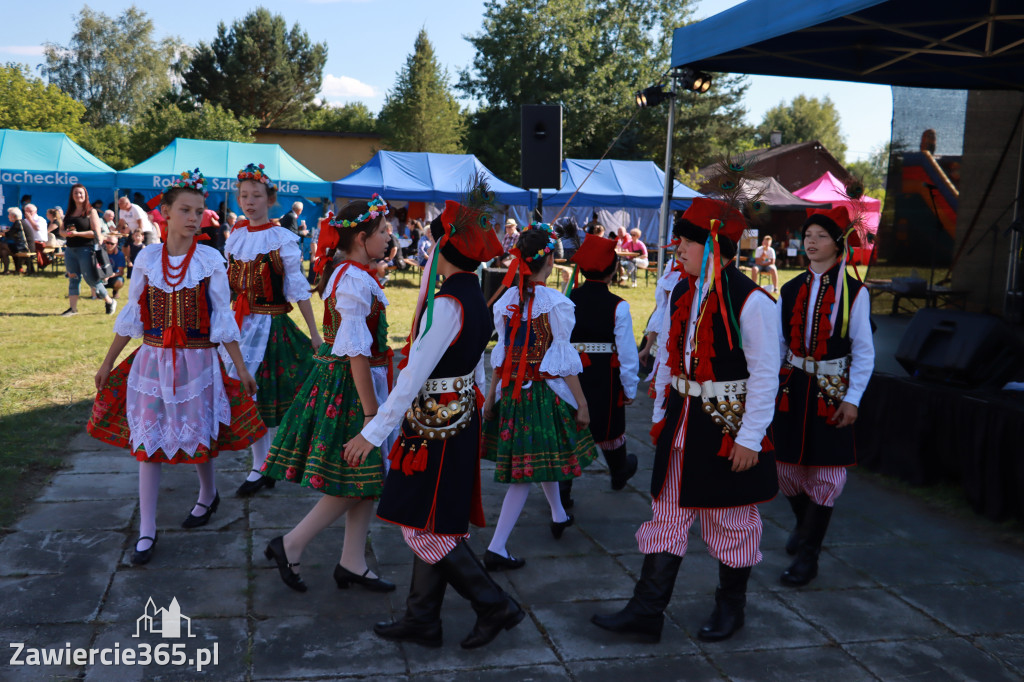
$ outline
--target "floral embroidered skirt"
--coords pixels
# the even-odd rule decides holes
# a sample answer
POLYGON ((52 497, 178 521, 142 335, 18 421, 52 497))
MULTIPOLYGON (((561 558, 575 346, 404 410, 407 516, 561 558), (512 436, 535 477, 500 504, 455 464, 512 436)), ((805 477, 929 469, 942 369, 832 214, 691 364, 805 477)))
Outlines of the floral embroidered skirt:
POLYGON ((574 409, 562 400, 542 381, 535 381, 530 387, 522 389, 520 401, 512 400, 512 388, 503 387, 501 399, 496 403, 497 419, 484 422, 485 458, 496 463, 494 481, 504 483, 520 483, 570 480, 581 475, 583 469, 597 457, 597 450, 589 429, 577 430, 574 409))
MULTIPOLYGON (((169 456, 161 447, 150 454, 142 442, 132 451, 137 461, 167 463, 204 463, 217 456, 220 450, 242 450, 264 435, 266 430, 253 400, 245 394, 239 381, 230 377, 215 352, 210 354, 217 365, 230 408, 230 424, 219 423, 216 438, 195 445, 186 449, 178 449, 169 456)), ((167 405, 159 397, 143 395, 128 389, 128 377, 134 362, 141 349, 137 349, 111 371, 105 385, 95 398, 91 415, 87 425, 87 432, 100 441, 119 447, 131 448, 131 435, 127 415, 127 398, 144 401, 150 413, 166 414, 167 405)), ((207 403, 209 411, 205 417, 209 420, 214 419, 216 409, 213 403, 207 403)), ((176 429, 181 427, 176 423, 168 427, 176 429)))
POLYGON ((331 345, 326 343, 321 346, 306 381, 300 388, 275 437, 261 472, 275 479, 292 481, 327 494, 340 497, 375 498, 382 492, 384 472, 380 448, 373 448, 362 465, 353 467, 347 464, 342 457, 344 445, 362 430, 364 411, 353 379, 349 362, 331 355, 331 345))
POLYGON ((258 387, 256 399, 260 414, 267 426, 272 428, 280 425, 312 368, 312 351, 310 339, 304 335, 286 313, 273 317, 264 356, 254 376, 258 387))

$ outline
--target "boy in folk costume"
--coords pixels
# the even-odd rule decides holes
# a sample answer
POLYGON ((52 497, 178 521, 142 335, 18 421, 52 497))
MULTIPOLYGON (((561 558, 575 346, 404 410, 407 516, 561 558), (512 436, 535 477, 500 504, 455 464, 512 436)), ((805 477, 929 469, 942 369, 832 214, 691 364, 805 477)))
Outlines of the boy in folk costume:
POLYGON ((198 244, 206 182, 198 169, 184 172, 161 197, 168 226, 167 241, 142 250, 136 260, 129 300, 114 324, 115 338, 94 379, 98 392, 87 428, 91 436, 113 445, 129 447, 139 463, 140 534, 130 561, 136 565, 150 562, 156 543, 156 511, 162 463, 194 463, 200 483, 199 500, 181 525, 187 529, 206 525, 219 504, 213 460, 221 450, 240 450, 267 433, 250 396, 257 383, 241 363, 239 381, 229 377, 217 351, 218 344, 239 364, 242 358, 238 343, 240 334, 230 309, 230 292, 222 256, 213 248, 198 244), (113 363, 130 338, 141 338, 144 343, 113 370, 113 363))
POLYGON ((687 274, 672 293, 670 314, 658 337, 665 360, 655 381, 657 394, 652 434, 657 447, 651 486, 653 516, 635 534, 644 557, 641 577, 627 606, 618 613, 594 616, 593 623, 607 630, 640 635, 653 642, 660 639, 664 616, 687 545, 689 527, 699 517, 702 536, 712 556, 719 560, 719 581, 713 613, 697 635, 705 642, 728 638, 743 625, 746 588, 752 566, 762 559, 759 549, 762 527, 757 504, 772 499, 777 491, 774 463, 765 432, 771 421, 777 386, 779 321, 771 298, 731 263, 745 222, 739 212, 722 202, 697 197, 684 215, 680 260, 687 274))
MULTIPOLYGON (((268 216, 269 207, 277 201, 277 188, 262 166, 251 163, 238 172, 238 202, 248 219, 238 221, 225 243, 224 251, 229 260, 228 277, 232 289, 234 313, 242 336, 240 344, 246 368, 256 379, 258 386, 256 400, 269 432, 252 446, 252 470, 235 493, 239 496, 250 496, 264 487, 273 487, 276 480, 260 473, 278 426, 312 368, 312 356, 322 343, 310 301, 311 293, 301 269, 302 258, 296 234, 271 222, 268 216), (297 304, 310 332, 308 339, 288 316, 293 302, 297 304)), ((239 371, 232 360, 222 354, 232 376, 239 371)))
MULTIPOLYGON (((655 302, 655 309, 648 321, 645 331, 645 338, 643 346, 639 352, 639 361, 643 366, 647 363, 651 354, 656 351, 659 331, 663 323, 669 307, 672 292, 681 279, 685 275, 679 257, 679 252, 681 248, 682 219, 678 217, 673 226, 673 238, 669 245, 673 258, 666 263, 666 268, 656 283, 655 302)), ((650 383, 649 390, 652 399, 655 378, 663 359, 661 355, 657 353, 650 373, 647 379, 650 383)))
POLYGON ((503 252, 487 213, 472 207, 493 195, 479 186, 470 193, 471 207, 448 200, 444 212, 430 224, 431 236, 436 241, 413 327, 416 337, 409 345, 408 362, 394 389, 377 414, 345 448, 345 460, 357 464, 401 422, 401 434, 389 456, 391 464, 377 512, 380 518, 400 526, 405 540, 415 554, 406 614, 400 621, 376 623, 373 631, 383 638, 435 647, 442 645, 441 606, 448 583, 471 603, 478 616, 473 631, 460 643, 465 649, 483 646, 521 621, 525 613, 493 580, 468 545, 468 524, 484 525, 480 491, 480 389, 486 381, 482 359, 491 331, 487 307, 474 269, 503 252), (435 297, 434 288, 437 274, 446 278, 435 297))
MULTIPOLYGON (((602 451, 609 468, 612 490, 621 490, 638 469, 637 456, 626 453, 625 436, 625 407, 635 400, 638 381, 639 360, 634 337, 629 303, 609 291, 609 287, 618 261, 613 241, 587 234, 583 243, 571 259, 587 281, 570 291, 569 298, 575 305, 575 321, 570 340, 580 354, 583 366, 579 379, 583 394, 587 396, 590 418, 589 428, 596 444, 602 451)), ((573 483, 569 480, 560 483, 563 506, 572 507, 572 501, 569 495, 573 483)))
POLYGON ((835 502, 845 486, 847 467, 857 464, 852 424, 856 421, 859 403, 873 370, 874 352, 870 324, 870 297, 860 281, 846 271, 848 247, 860 237, 845 205, 825 211, 811 210, 803 228, 803 239, 810 265, 808 271, 784 285, 777 305, 784 332, 780 339, 783 362, 777 408, 771 432, 776 450, 779 487, 786 496, 796 516, 796 527, 786 545, 787 553, 797 558, 781 576, 781 583, 791 586, 805 585, 817 576, 819 555, 835 502))

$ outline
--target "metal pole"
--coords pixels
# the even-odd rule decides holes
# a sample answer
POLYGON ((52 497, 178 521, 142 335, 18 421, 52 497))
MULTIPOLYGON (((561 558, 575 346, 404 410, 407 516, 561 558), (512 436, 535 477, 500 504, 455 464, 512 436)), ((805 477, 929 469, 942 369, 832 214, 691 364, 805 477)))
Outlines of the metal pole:
MULTIPOLYGON (((1009 259, 1003 309, 1003 317, 1012 321, 1020 321, 1024 312, 1024 293, 1021 289, 1020 258, 1021 240, 1021 233, 1015 230, 1010 231, 1010 240, 1009 259)), ((1018 161, 1018 174, 1013 219, 1013 224, 1017 224, 1022 218, 1022 192, 1024 192, 1024 132, 1022 130, 1018 161)), ((992 248, 996 248, 995 242, 992 248)))
POLYGON ((673 142, 675 118, 676 95, 675 91, 676 85, 676 73, 673 69, 670 81, 669 104, 665 160, 663 201, 661 206, 659 236, 659 253, 657 271, 659 279, 664 271, 667 255, 667 248, 671 210, 670 205, 674 183, 672 171, 673 142))

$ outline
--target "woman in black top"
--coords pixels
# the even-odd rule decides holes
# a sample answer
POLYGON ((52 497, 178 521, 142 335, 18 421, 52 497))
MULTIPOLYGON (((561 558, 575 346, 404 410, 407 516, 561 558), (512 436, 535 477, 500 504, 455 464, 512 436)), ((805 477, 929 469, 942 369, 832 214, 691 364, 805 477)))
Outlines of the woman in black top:
POLYGON ((96 237, 101 233, 101 221, 97 212, 90 204, 87 189, 81 184, 74 184, 70 193, 67 212, 60 230, 60 236, 66 239, 65 261, 68 278, 68 286, 69 308, 62 313, 63 317, 77 314, 77 307, 81 278, 86 281, 106 303, 106 314, 113 314, 116 308, 116 303, 109 295, 102 281, 98 279, 93 267, 91 255, 96 237))

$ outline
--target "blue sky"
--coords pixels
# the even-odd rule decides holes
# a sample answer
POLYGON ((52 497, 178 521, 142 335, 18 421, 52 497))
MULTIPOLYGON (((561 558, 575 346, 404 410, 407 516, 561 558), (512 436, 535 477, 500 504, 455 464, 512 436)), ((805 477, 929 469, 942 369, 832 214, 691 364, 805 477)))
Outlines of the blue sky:
MULTIPOLYGON (((315 42, 327 42, 329 50, 321 97, 332 102, 362 101, 377 112, 411 49, 419 29, 425 27, 439 57, 454 81, 459 70, 471 64, 474 52, 464 36, 481 31, 484 0, 446 0, 439 2, 416 0, 271 0, 256 2, 178 0, 167 4, 138 3, 155 22, 157 36, 175 35, 192 44, 213 39, 219 20, 228 24, 259 6, 284 16, 289 25, 299 23, 315 42)), ((827 81, 751 76, 746 101, 750 123, 758 123, 766 109, 800 94, 831 97, 839 110, 850 159, 861 159, 890 138, 892 103, 890 87, 827 81)), ((82 5, 64 0, 34 0, 30 2, 5 2, 4 23, 9 28, 0 39, 0 62, 19 61, 35 67, 42 63, 42 45, 46 40, 65 45, 74 29, 74 19, 82 5)), ((696 17, 706 17, 738 4, 740 0, 699 0, 696 17)), ((131 4, 123 0, 90 0, 89 7, 114 17, 131 4)))

